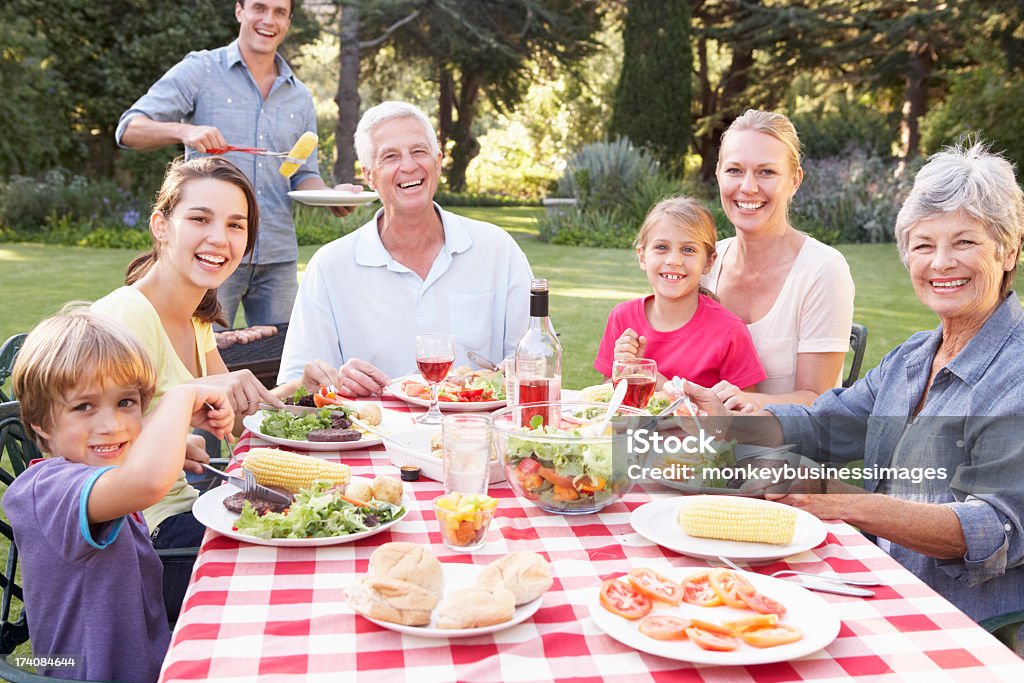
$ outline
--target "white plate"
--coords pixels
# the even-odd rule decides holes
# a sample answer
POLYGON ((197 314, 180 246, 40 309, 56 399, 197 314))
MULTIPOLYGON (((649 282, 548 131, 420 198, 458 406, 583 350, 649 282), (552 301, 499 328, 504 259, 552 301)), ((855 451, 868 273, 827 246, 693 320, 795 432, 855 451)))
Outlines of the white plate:
MULTIPOLYGON (((438 405, 441 411, 464 412, 490 412, 506 405, 505 399, 498 401, 462 402, 439 401, 438 405)), ((411 374, 393 380, 386 390, 394 396, 410 404, 428 408, 430 403, 428 399, 423 399, 410 396, 404 393, 401 388, 403 383, 410 380, 420 381, 427 384, 420 374, 411 374)))
MULTIPOLYGON (((435 627, 435 618, 432 618, 430 625, 421 627, 403 625, 379 620, 364 616, 367 620, 384 628, 406 634, 430 638, 465 638, 497 632, 510 628, 532 617, 540 607, 543 595, 533 601, 517 606, 511 620, 490 626, 462 629, 440 629, 435 627)), ((459 589, 471 586, 484 567, 479 565, 473 565, 458 563, 442 563, 444 578, 444 598, 459 589)))
MULTIPOLYGON (((364 434, 362 438, 356 441, 338 442, 312 442, 305 440, 295 440, 267 435, 260 431, 260 427, 265 416, 263 411, 259 411, 251 415, 246 416, 243 420, 243 426, 256 436, 272 443, 306 451, 323 453, 362 449, 377 445, 383 442, 381 438, 371 434, 364 434)), ((376 428, 387 434, 408 427, 411 421, 411 416, 393 411, 382 410, 382 422, 376 428)))
MULTIPOLYGON (((284 547, 305 547, 343 544, 380 533, 405 518, 409 511, 412 503, 408 496, 403 495, 403 505, 406 511, 402 517, 364 532, 340 536, 302 539, 264 539, 248 535, 232 528, 240 515, 228 510, 223 504, 224 499, 240 490, 228 484, 214 488, 201 495, 193 504, 192 511, 195 518, 207 528, 234 539, 260 545, 284 547)), ((354 476, 352 480, 361 479, 354 476)))
MULTIPOLYGON (((613 614, 600 605, 598 588, 594 588, 589 603, 590 613, 597 625, 611 637, 640 651, 675 660, 714 665, 752 665, 792 660, 818 651, 828 646, 838 636, 840 621, 831 605, 821 598, 795 584, 750 572, 739 572, 751 582, 758 591, 782 603, 788 610, 779 622, 799 627, 803 633, 803 638, 796 642, 763 649, 741 643, 737 649, 729 652, 706 651, 689 640, 660 641, 639 633, 639 620, 631 621, 613 614)), ((755 612, 723 606, 708 608, 683 603, 680 607, 656 603, 651 614, 694 618, 717 623, 752 616, 755 612)), ((654 566, 650 568, 678 581, 693 573, 708 567, 675 567, 654 566)))
MULTIPOLYGON (((441 459, 432 455, 430 447, 432 438, 441 431, 439 426, 421 425, 408 430, 393 433, 383 442, 391 462, 395 467, 415 466, 420 468, 422 476, 443 483, 443 463, 441 459)), ((493 484, 507 480, 504 469, 499 461, 494 460, 491 464, 489 483, 493 484)))
POLYGON ((372 202, 378 199, 378 193, 370 191, 364 191, 360 193, 354 193, 336 190, 299 190, 287 192, 290 198, 301 203, 312 206, 357 206, 372 202))
POLYGON ((733 560, 752 562, 765 562, 787 557, 815 547, 825 539, 827 530, 822 521, 805 511, 770 501, 746 498, 734 498, 738 503, 761 506, 780 506, 797 512, 797 520, 793 540, 789 545, 779 545, 693 537, 686 534, 676 521, 678 512, 681 507, 703 500, 707 496, 672 496, 645 504, 631 512, 630 522, 636 532, 654 543, 684 555, 702 559, 717 559, 720 555, 733 560))

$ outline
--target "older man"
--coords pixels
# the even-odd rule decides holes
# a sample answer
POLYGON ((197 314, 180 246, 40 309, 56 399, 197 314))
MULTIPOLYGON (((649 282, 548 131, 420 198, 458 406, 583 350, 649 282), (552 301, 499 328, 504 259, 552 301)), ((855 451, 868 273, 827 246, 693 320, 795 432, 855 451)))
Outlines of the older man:
POLYGON ((501 228, 442 210, 433 200, 439 180, 442 156, 433 127, 421 110, 407 103, 387 101, 370 109, 362 117, 355 133, 355 149, 369 184, 379 193, 383 207, 360 229, 322 247, 310 261, 298 293, 287 336, 278 382, 301 378, 305 365, 318 358, 323 369, 322 381, 351 396, 378 394, 391 378, 415 368, 415 335, 424 332, 449 332, 457 338, 456 363, 466 362, 467 351, 473 350, 496 361, 511 353, 528 325, 528 303, 531 272, 527 259, 513 239, 501 228))

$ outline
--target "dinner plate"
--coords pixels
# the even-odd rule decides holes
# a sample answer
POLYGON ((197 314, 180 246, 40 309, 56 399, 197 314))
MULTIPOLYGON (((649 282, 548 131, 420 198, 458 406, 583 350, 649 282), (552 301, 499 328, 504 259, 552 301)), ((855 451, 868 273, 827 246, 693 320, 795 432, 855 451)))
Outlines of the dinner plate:
MULTIPOLYGON (((371 434, 364 434, 362 438, 356 441, 338 442, 313 442, 305 440, 296 440, 264 434, 260 429, 263 420, 265 416, 265 411, 259 411, 251 415, 246 416, 243 420, 243 426, 258 437, 275 444, 316 453, 335 452, 361 449, 381 444, 384 439, 371 434)), ((382 423, 375 427, 385 433, 400 430, 410 426, 411 420, 409 415, 392 411, 382 410, 382 423)))
MULTIPOLYGON (((225 536, 238 540, 260 545, 283 547, 307 547, 343 544, 380 533, 405 518, 412 503, 408 496, 404 495, 402 503, 406 511, 400 518, 364 532, 339 536, 302 539, 266 539, 248 535, 233 528, 240 514, 229 511, 223 504, 224 499, 240 490, 230 485, 223 485, 214 488, 201 495, 193 504, 192 511, 195 518, 207 528, 225 536)), ((362 478, 352 477, 353 481, 362 478)))
MULTIPOLYGON (((505 406, 506 400, 498 401, 460 402, 439 401, 438 405, 441 411, 462 412, 489 412, 505 406)), ((420 374, 411 374, 393 380, 386 390, 397 398, 413 405, 429 408, 430 400, 409 396, 402 389, 402 384, 407 381, 414 380, 426 383, 420 374)))
MULTIPOLYGON (((489 626, 461 629, 445 629, 435 628, 436 617, 432 617, 430 625, 421 627, 398 624, 380 620, 361 615, 369 621, 384 628, 405 634, 431 638, 464 638, 493 633, 513 627, 532 617, 538 610, 543 600, 543 595, 532 601, 516 607, 512 620, 489 626)), ((459 563, 442 563, 444 579, 444 598, 459 589, 473 585, 484 566, 459 563)))
POLYGON ((822 521, 804 510, 765 500, 746 498, 736 498, 738 503, 760 506, 779 506, 797 512, 797 520, 793 539, 790 544, 782 545, 703 538, 688 536, 676 521, 679 508, 704 500, 706 496, 672 496, 649 502, 631 512, 630 522, 635 531, 649 540, 661 546, 687 556, 703 559, 716 559, 721 556, 737 561, 764 562, 784 558, 815 547, 825 539, 827 530, 822 521))
POLYGON ((287 192, 290 198, 301 203, 312 206, 357 206, 372 202, 378 199, 378 193, 370 191, 365 191, 358 193, 326 189, 328 190, 300 190, 287 192))
MULTIPOLYGON (((819 463, 790 450, 794 446, 790 444, 775 447, 741 444, 737 444, 734 448, 736 463, 733 467, 726 465, 722 467, 742 468, 749 465, 754 469, 782 467, 788 464, 792 468, 816 469, 821 467, 819 463)), ((748 480, 748 484, 737 487, 719 487, 694 484, 685 480, 658 479, 662 485, 690 494, 727 495, 764 498, 764 486, 748 480)), ((664 459, 658 463, 663 466, 669 462, 664 459)))
MULTIPOLYGON (((820 597, 795 584, 749 572, 739 572, 760 592, 782 603, 788 610, 779 623, 795 626, 803 631, 803 638, 797 642, 760 649, 741 642, 734 651, 722 652, 704 650, 689 640, 660 641, 649 637, 639 632, 639 620, 631 621, 614 614, 600 604, 598 587, 593 589, 589 603, 590 613, 596 624, 612 638, 640 651, 675 660, 714 665, 751 665, 787 661, 816 652, 828 646, 838 636, 840 621, 833 607, 820 597)), ((710 608, 684 603, 678 606, 656 603, 651 615, 693 618, 716 623, 753 616, 755 612, 724 606, 710 608)), ((651 568, 671 579, 681 581, 692 573, 707 569, 707 567, 682 567, 652 566, 651 568)))

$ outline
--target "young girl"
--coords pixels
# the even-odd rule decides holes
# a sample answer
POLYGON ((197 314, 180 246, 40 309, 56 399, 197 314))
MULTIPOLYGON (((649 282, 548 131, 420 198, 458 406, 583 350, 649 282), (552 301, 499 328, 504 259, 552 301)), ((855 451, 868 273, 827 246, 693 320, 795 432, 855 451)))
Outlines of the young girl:
POLYGON ((223 389, 187 383, 171 389, 143 425, 142 415, 155 390, 155 374, 144 347, 117 323, 79 309, 45 320, 26 338, 13 370, 13 387, 21 402, 21 417, 33 439, 51 456, 28 467, 10 486, 1 502, 12 526, 22 562, 24 601, 31 620, 32 653, 44 660, 63 653, 77 656, 76 669, 50 673, 90 680, 156 681, 170 638, 161 591, 161 566, 139 512, 162 498, 183 468, 190 425, 222 434, 230 430, 234 415, 223 389))
POLYGON ((611 377, 613 360, 639 358, 655 359, 659 371, 658 386, 667 378, 679 376, 706 386, 712 386, 722 379, 751 391, 765 376, 748 331, 742 320, 719 304, 698 284, 714 263, 716 232, 712 215, 694 200, 682 196, 663 199, 649 211, 635 241, 640 267, 646 273, 653 291, 652 295, 619 304, 611 311, 594 365, 606 377, 611 377))

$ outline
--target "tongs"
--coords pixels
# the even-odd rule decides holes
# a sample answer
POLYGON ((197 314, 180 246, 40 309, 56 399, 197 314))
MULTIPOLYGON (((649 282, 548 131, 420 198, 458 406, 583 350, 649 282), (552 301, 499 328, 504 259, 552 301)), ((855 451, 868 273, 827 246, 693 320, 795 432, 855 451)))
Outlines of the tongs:
POLYGON ((238 477, 229 475, 202 462, 202 465, 206 470, 243 491, 244 497, 248 500, 260 500, 286 506, 290 505, 292 501, 288 497, 269 488, 258 484, 253 474, 243 467, 242 469, 243 477, 238 477))
POLYGON ((227 145, 226 146, 213 148, 207 148, 205 153, 216 155, 223 154, 227 152, 239 152, 263 156, 284 157, 288 157, 292 151, 282 152, 276 152, 268 150, 264 148, 246 147, 227 145))

